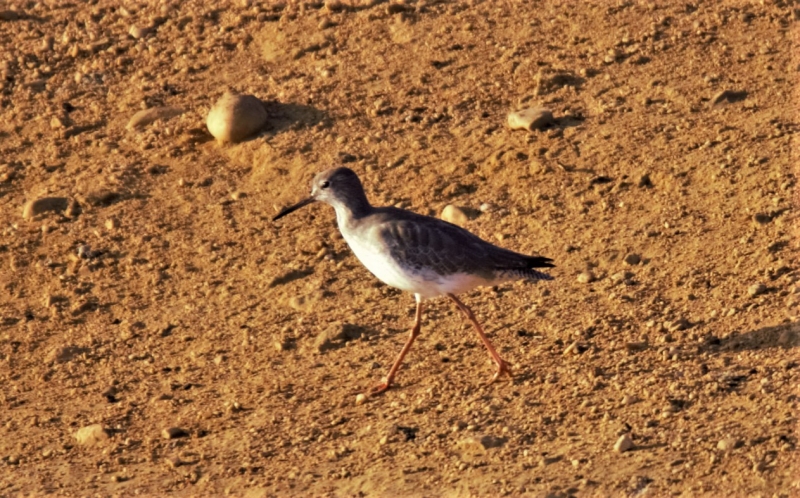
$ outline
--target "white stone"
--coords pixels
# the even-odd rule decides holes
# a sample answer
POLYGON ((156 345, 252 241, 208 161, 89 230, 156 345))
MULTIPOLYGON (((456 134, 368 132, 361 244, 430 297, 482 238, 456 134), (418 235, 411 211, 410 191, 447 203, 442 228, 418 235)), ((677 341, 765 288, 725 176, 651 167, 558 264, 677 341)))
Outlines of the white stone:
POLYGON ((93 445, 97 443, 105 441, 110 437, 101 424, 95 424, 83 427, 75 433, 75 437, 78 443, 82 445, 93 445))
POLYGON ((531 131, 547 127, 555 122, 551 110, 541 107, 535 107, 509 113, 507 119, 508 125, 512 130, 521 129, 531 131))
POLYGON ((128 32, 131 37, 135 39, 139 39, 143 38, 149 34, 152 28, 148 27, 139 27, 135 25, 132 25, 128 32))
POLYGON ((253 95, 239 95, 227 92, 217 101, 209 112, 206 122, 209 132, 218 140, 222 142, 238 142, 254 134, 266 124, 267 114, 261 101, 253 95))
POLYGON ((463 210, 453 205, 447 205, 442 211, 440 217, 443 220, 456 225, 463 227, 467 223, 468 219, 467 215, 465 214, 463 210))
POLYGON ((634 445, 632 440, 629 435, 625 434, 618 439, 614 445, 614 450, 621 453, 630 450, 634 445))

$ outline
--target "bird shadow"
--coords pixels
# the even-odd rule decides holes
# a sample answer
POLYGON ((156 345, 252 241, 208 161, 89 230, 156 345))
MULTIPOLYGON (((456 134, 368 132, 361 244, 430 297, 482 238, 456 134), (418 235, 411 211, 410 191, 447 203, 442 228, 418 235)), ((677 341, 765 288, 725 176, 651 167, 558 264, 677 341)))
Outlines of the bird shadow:
POLYGON ((765 327, 740 334, 732 334, 722 338, 712 338, 706 341, 705 350, 710 352, 737 351, 749 350, 753 351, 778 348, 785 350, 797 348, 800 344, 800 323, 794 322, 792 323, 785 323, 773 326, 765 327))
POLYGON ((325 112, 310 106, 292 103, 285 103, 274 101, 262 101, 265 109, 269 117, 268 123, 262 131, 260 136, 273 136, 292 128, 297 129, 310 127, 322 122, 328 118, 325 112))

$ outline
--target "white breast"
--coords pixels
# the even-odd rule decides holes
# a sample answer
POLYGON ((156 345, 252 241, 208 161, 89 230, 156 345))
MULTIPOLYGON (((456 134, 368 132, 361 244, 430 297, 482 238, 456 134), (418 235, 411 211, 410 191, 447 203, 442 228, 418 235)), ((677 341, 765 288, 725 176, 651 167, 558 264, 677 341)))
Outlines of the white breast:
MULTIPOLYGON (((406 291, 420 294, 424 297, 434 297, 427 292, 430 282, 425 279, 425 275, 414 273, 400 266, 391 256, 388 252, 382 251, 383 247, 358 238, 350 237, 343 234, 346 241, 355 255, 366 268, 381 281, 393 287, 406 291)), ((426 275, 431 279, 434 275, 426 275)))
POLYGON ((489 282, 477 276, 465 273, 459 273, 443 276, 431 271, 414 272, 402 266, 386 251, 382 245, 369 242, 369 237, 361 238, 349 237, 343 233, 344 238, 358 259, 373 275, 386 284, 399 289, 417 294, 424 298, 431 298, 450 294, 460 294, 481 285, 494 285, 494 282, 489 282))

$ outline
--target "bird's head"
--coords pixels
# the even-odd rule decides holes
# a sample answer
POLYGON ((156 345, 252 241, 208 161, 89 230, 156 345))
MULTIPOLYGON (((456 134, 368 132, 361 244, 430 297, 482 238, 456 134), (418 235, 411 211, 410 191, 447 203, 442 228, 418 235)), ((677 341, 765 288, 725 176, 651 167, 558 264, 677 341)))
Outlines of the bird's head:
POLYGON ((364 206, 369 207, 361 182, 356 173, 345 166, 324 171, 316 175, 311 184, 311 196, 295 204, 284 209, 274 217, 273 221, 283 217, 307 205, 317 201, 328 203, 338 210, 342 208, 347 208, 354 211, 364 206))

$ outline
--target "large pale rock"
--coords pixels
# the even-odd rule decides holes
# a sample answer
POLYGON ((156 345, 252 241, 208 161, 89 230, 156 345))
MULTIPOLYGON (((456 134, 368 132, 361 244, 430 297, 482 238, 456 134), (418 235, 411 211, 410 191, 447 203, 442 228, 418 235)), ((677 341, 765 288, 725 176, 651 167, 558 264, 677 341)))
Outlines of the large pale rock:
POLYGON ((237 142, 247 138, 259 131, 265 124, 267 120, 267 114, 261 101, 252 95, 240 95, 226 92, 214 105, 207 116, 206 123, 209 132, 218 140, 222 142, 237 142))

